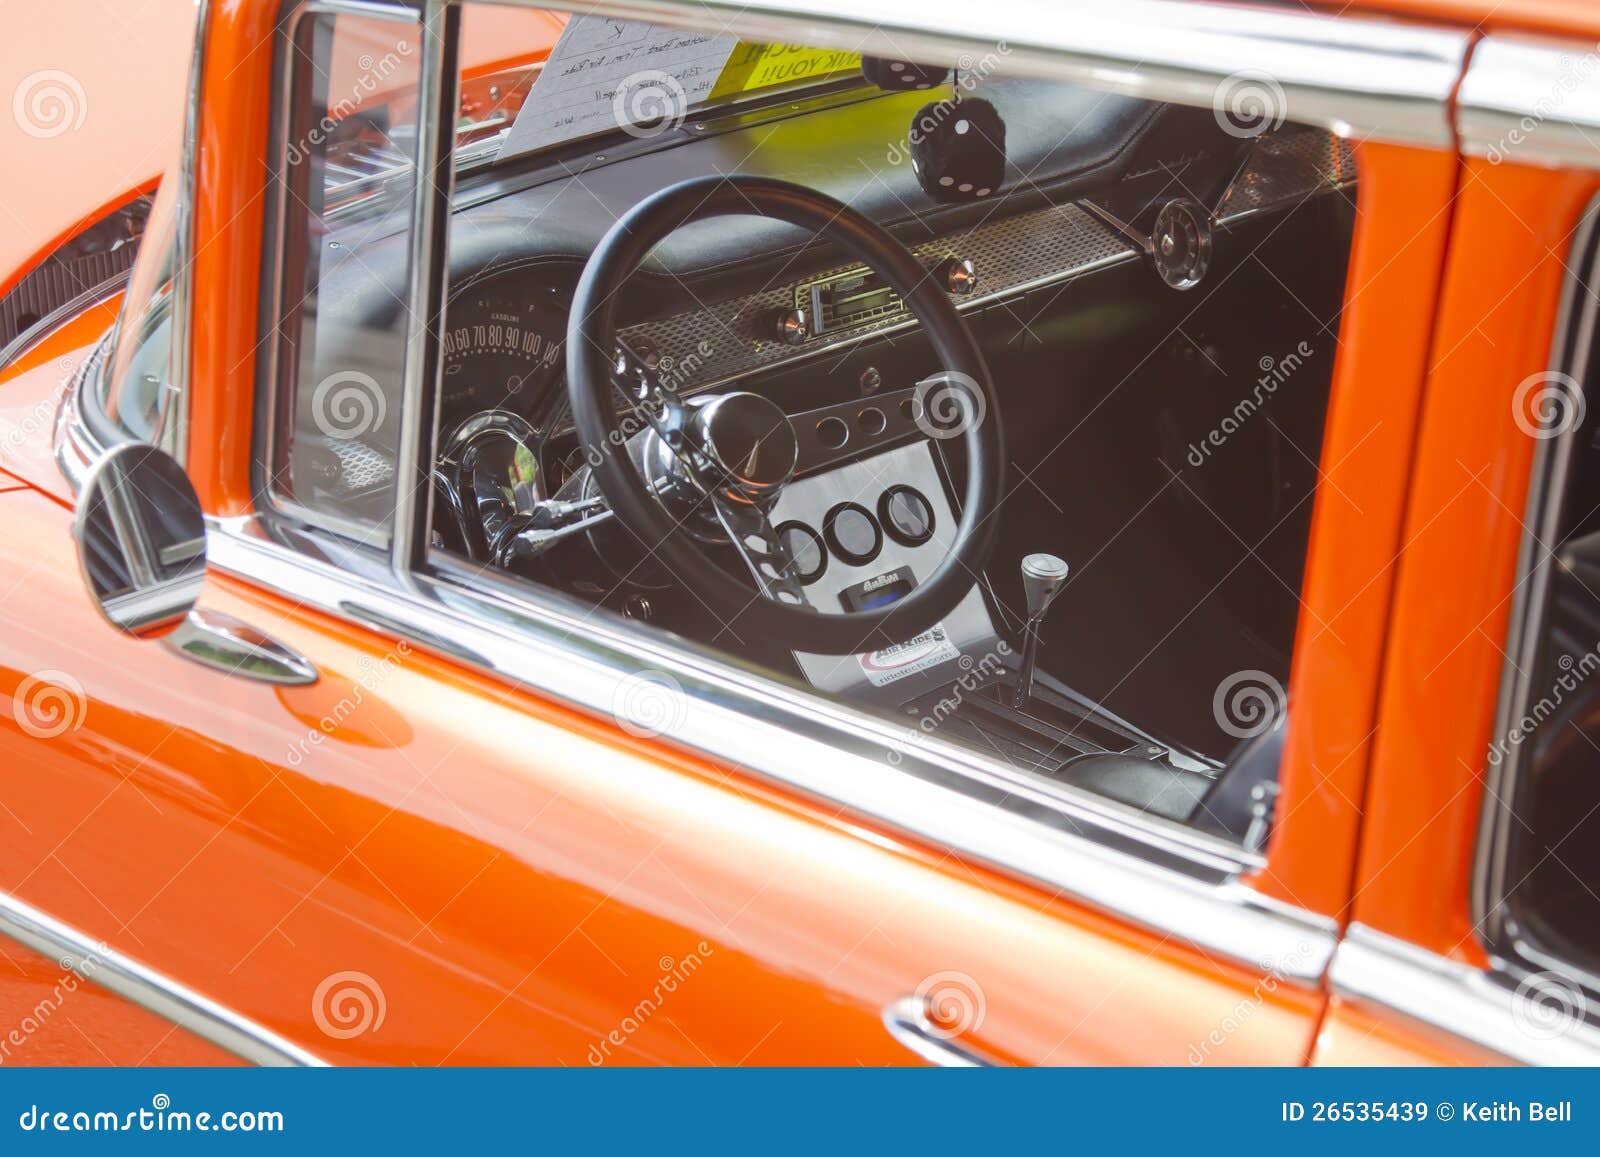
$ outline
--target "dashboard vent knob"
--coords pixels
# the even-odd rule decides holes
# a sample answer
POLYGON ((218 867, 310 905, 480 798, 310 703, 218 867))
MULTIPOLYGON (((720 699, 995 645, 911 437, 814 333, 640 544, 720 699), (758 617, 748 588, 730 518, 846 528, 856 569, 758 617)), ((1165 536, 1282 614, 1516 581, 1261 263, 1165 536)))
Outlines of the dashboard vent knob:
POLYGON ((781 343, 792 346, 801 344, 809 335, 808 318, 803 308, 779 309, 770 316, 769 336, 781 343))

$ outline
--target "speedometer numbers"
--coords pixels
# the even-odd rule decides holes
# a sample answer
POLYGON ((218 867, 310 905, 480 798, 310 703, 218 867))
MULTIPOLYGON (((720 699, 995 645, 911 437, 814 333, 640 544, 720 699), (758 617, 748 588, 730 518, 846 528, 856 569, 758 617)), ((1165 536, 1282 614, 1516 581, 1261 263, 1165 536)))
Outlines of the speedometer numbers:
POLYGON ((564 348, 565 315, 553 302, 498 294, 464 297, 451 304, 443 337, 445 405, 452 413, 463 414, 503 407, 524 413, 537 404, 560 375, 564 348))

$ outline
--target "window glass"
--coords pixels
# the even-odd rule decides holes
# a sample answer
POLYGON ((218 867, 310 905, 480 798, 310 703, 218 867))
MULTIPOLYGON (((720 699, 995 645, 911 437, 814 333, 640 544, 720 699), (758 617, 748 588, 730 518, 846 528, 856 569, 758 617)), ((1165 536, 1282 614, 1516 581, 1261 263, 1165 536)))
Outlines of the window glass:
POLYGON ((405 349, 407 238, 412 208, 411 168, 415 160, 419 28, 414 22, 366 15, 303 15, 290 33, 291 83, 278 182, 285 221, 278 382, 268 493, 282 506, 375 544, 384 543, 392 514, 395 454, 405 349))
POLYGON ((1516 951, 1555 955, 1600 978, 1600 449, 1594 444, 1597 409, 1575 377, 1552 372, 1529 379, 1519 393, 1519 425, 1538 436, 1570 439, 1572 454, 1563 476, 1551 479, 1556 536, 1536 545, 1536 573, 1526 584, 1532 595, 1526 642, 1531 663, 1512 653, 1520 668, 1519 683, 1488 753, 1491 770, 1510 775, 1509 787, 1499 794, 1501 851, 1496 901, 1485 922, 1516 951))

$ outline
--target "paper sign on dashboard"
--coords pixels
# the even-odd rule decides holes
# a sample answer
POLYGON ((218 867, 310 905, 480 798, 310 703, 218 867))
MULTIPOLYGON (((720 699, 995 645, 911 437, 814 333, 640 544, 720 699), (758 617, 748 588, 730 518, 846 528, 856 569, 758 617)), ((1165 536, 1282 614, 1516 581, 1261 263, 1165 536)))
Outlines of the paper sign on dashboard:
POLYGON ((501 158, 519 155, 557 143, 619 128, 637 137, 654 136, 681 123, 689 107, 707 98, 738 42, 736 37, 707 35, 598 16, 574 15, 569 21, 516 118, 501 149, 501 158))

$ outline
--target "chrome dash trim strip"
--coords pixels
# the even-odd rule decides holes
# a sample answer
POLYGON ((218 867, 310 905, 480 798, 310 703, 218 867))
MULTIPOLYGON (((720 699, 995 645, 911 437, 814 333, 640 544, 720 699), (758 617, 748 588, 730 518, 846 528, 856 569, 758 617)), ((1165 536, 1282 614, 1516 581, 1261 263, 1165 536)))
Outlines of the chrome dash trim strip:
POLYGON ((207 997, 93 939, 11 895, 0 893, 0 934, 56 962, 65 971, 107 989, 196 1036, 257 1065, 324 1067, 326 1062, 261 1025, 235 1013, 207 997))
POLYGON ((1489 972, 1440 956, 1356 922, 1350 926, 1333 957, 1328 979, 1333 992, 1361 1004, 1398 1013, 1449 1036, 1466 1040, 1523 1064, 1592 1066, 1600 1063, 1600 1029, 1577 1016, 1568 1017, 1552 1034, 1540 1014, 1520 1011, 1517 1001, 1534 1002, 1538 994, 1522 995, 1498 978, 1501 973, 1489 972))
POLYGON ((600 0, 586 9, 626 18, 696 29, 714 28, 750 41, 803 44, 902 58, 949 62, 1002 55, 1006 74, 1062 79, 1133 96, 1224 110, 1257 100, 1270 120, 1293 120, 1353 137, 1440 148, 1454 147, 1448 102, 1466 59, 1469 32, 1366 17, 1320 15, 1244 4, 1191 3, 1177 0, 1014 0, 928 0, 912 5, 899 0, 600 0))
POLYGON ((1597 45, 1580 41, 1506 34, 1490 34, 1477 44, 1459 90, 1457 119, 1462 152, 1498 163, 1508 161, 1551 167, 1600 169, 1600 70, 1592 67, 1597 45))
POLYGON ((1336 934, 1332 921, 1263 896, 1239 881, 1257 861, 1218 839, 1156 821, 1067 787, 1056 790, 1025 772, 771 679, 756 676, 706 652, 556 606, 557 595, 496 593, 494 576, 482 575, 471 589, 446 577, 414 576, 410 588, 346 571, 267 539, 252 518, 213 522, 209 555, 214 566, 325 613, 409 638, 420 647, 611 722, 642 671, 672 679, 687 699, 660 739, 939 846, 951 848, 1023 881, 1051 889, 1151 930, 1308 985, 1319 981, 1332 954, 1336 934))

